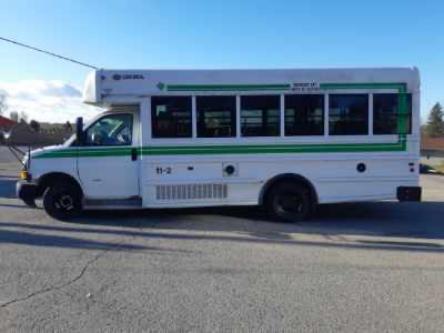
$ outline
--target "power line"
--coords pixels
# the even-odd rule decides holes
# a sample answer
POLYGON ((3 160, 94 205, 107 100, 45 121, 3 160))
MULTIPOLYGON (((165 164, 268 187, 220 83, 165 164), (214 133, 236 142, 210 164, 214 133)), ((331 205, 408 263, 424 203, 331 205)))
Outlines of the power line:
POLYGON ((29 45, 13 40, 6 38, 0 36, 0 40, 2 40, 16 45, 36 51, 52 56, 57 58, 77 64, 86 67, 97 70, 98 68, 95 66, 82 62, 51 52, 29 45))

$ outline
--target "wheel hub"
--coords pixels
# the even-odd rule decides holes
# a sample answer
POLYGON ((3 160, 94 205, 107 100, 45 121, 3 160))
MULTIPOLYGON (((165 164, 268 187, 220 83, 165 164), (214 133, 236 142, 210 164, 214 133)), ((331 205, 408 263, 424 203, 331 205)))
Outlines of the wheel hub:
POLYGON ((295 194, 288 193, 288 194, 282 196, 279 201, 279 205, 282 210, 282 211, 291 212, 295 212, 299 213, 301 212, 303 208, 303 204, 302 199, 299 195, 295 194))
POLYGON ((72 197, 70 195, 64 194, 65 195, 61 195, 59 199, 57 200, 56 205, 58 209, 68 210, 72 210, 74 207, 74 201, 72 197))

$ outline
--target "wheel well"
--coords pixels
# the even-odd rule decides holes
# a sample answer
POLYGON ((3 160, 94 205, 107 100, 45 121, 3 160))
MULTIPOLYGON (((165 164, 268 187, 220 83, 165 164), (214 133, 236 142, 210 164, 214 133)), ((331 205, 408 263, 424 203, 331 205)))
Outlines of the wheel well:
POLYGON ((39 178, 38 184, 38 188, 37 192, 39 196, 44 195, 43 194, 47 188, 57 183, 60 183, 69 184, 73 186, 83 195, 83 191, 82 191, 81 187, 75 178, 65 173, 53 172, 54 173, 49 173, 44 175, 39 178))
POLYGON ((278 184, 284 182, 286 183, 289 182, 301 184, 309 189, 311 198, 313 199, 314 204, 318 203, 318 197, 315 188, 311 182, 306 178, 300 175, 296 174, 291 174, 287 173, 289 174, 284 174, 278 175, 272 178, 266 182, 262 189, 260 193, 259 202, 261 205, 265 203, 267 195, 269 194, 271 189, 278 184))

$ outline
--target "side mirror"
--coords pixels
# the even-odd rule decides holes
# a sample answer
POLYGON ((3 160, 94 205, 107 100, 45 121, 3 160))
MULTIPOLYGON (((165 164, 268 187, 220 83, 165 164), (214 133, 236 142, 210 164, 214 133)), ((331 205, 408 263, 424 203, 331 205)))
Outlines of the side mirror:
POLYGON ((76 120, 76 137, 78 145, 84 145, 85 141, 85 133, 83 130, 83 119, 82 117, 78 117, 76 120))

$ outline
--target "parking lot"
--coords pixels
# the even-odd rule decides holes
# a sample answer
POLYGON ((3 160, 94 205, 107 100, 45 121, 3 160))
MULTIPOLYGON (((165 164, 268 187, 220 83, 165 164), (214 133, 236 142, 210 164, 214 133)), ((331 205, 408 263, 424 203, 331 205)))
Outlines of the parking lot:
POLYGON ((27 208, 14 197, 14 184, 18 166, 0 150, 0 330, 81 331, 117 330, 220 331, 296 330, 319 331, 442 331, 444 322, 444 176, 421 176, 424 189, 424 203, 381 202, 322 206, 313 220, 296 224, 286 224, 267 221, 263 212, 258 207, 126 212, 90 212, 73 222, 63 223, 50 219, 42 209, 27 208))

